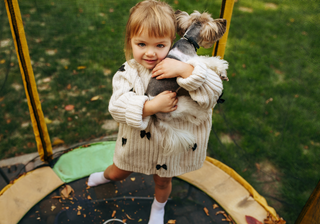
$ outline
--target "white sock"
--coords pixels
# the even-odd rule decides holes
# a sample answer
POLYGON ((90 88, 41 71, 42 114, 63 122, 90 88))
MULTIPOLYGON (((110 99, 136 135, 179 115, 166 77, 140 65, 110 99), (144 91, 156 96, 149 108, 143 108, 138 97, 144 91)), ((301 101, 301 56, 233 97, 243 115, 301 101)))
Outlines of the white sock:
POLYGON ((104 172, 95 172, 97 173, 92 173, 89 177, 87 185, 93 187, 91 186, 96 186, 102 184, 110 182, 110 180, 106 179, 104 176, 104 172))
POLYGON ((155 197, 152 206, 150 216, 148 224, 164 224, 164 214, 165 212, 164 208, 167 201, 163 203, 158 202, 155 197))

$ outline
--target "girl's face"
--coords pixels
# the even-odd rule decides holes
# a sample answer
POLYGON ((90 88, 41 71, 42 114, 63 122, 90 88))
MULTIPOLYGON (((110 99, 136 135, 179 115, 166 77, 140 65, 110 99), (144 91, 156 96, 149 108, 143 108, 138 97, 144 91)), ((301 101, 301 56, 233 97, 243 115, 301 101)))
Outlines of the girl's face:
POLYGON ((148 69, 152 69, 161 61, 166 57, 171 47, 171 42, 172 44, 171 38, 167 37, 150 37, 146 31, 144 31, 140 34, 135 36, 131 39, 131 45, 134 59, 140 64, 146 68, 148 69))

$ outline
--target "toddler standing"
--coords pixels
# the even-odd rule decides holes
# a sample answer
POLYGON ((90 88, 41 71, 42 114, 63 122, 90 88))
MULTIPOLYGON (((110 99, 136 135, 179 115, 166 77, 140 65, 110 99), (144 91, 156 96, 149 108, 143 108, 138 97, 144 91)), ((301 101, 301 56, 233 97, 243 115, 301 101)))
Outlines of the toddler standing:
POLYGON ((164 224, 164 207, 171 192, 171 183, 172 177, 201 168, 206 156, 206 150, 211 128, 212 110, 208 110, 207 120, 198 125, 177 119, 173 120, 172 125, 177 128, 190 131, 195 135, 196 143, 186 152, 168 155, 164 151, 160 144, 161 130, 155 125, 156 119, 152 116, 158 112, 167 113, 176 110, 178 99, 175 92, 164 91, 151 100, 144 94, 151 76, 160 79, 177 77, 177 84, 188 91, 190 95, 201 107, 206 109, 213 108, 222 92, 222 81, 218 75, 195 58, 185 63, 172 59, 165 58, 169 51, 175 38, 176 28, 176 22, 173 9, 166 3, 154 0, 149 0, 138 3, 130 10, 130 15, 126 27, 125 53, 127 61, 120 68, 113 78, 113 92, 109 104, 109 111, 114 119, 120 123, 113 162, 105 171, 91 174, 88 181, 88 186, 95 186, 111 181, 118 181, 126 178, 133 172, 143 173, 148 175, 153 174, 155 185, 155 197, 151 209, 149 224, 164 224))

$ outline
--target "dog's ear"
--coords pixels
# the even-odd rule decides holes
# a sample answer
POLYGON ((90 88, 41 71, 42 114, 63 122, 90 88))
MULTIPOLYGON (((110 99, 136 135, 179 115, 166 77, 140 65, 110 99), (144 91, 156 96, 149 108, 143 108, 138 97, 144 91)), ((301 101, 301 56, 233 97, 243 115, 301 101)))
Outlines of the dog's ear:
POLYGON ((202 41, 198 44, 201 46, 205 48, 209 48, 217 41, 223 36, 226 31, 227 21, 224 19, 216 19, 211 22, 203 26, 202 29, 200 36, 202 41))
POLYGON ((190 17, 188 13, 184 11, 177 10, 175 13, 175 17, 177 22, 177 32, 180 37, 182 37, 188 28, 191 24, 192 20, 191 22, 190 17))

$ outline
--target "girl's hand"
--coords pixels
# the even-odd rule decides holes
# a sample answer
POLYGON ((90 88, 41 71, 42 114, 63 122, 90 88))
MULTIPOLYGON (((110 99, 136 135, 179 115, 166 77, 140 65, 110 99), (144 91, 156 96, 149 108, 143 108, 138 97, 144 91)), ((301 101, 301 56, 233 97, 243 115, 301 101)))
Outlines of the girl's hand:
POLYGON ((166 113, 171 112, 177 109, 177 105, 178 99, 175 92, 168 91, 164 91, 151 100, 146 102, 144 105, 143 112, 143 117, 149 116, 155 114, 159 112, 166 113))
POLYGON ((192 65, 173 59, 169 58, 166 58, 158 64, 155 67, 152 72, 152 77, 156 77, 156 79, 172 78, 177 77, 187 78, 188 77, 192 74, 193 70, 194 69, 192 65))

